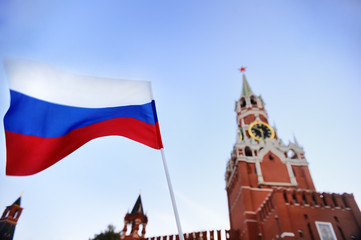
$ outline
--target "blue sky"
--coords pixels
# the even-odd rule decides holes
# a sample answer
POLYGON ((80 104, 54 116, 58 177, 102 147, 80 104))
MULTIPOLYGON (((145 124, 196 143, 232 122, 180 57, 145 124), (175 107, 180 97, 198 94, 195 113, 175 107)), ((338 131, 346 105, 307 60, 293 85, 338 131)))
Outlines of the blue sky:
MULTIPOLYGON (((361 166, 359 132, 361 92, 361 4, 358 0, 336 1, 232 1, 166 1, 158 0, 114 1, 89 1, 1 0, 0 5, 0 58, 26 58, 48 63, 79 74, 152 81, 165 150, 184 232, 229 228, 228 213, 224 177, 225 167, 235 141, 236 131, 234 103, 240 95, 242 77, 238 70, 240 66, 247 66, 246 76, 254 92, 264 98, 271 125, 276 126, 278 136, 286 143, 295 136, 304 148, 316 189, 322 192, 353 193, 360 205, 361 198, 359 170, 361 166)), ((147 237, 177 232, 160 155, 158 151, 121 137, 106 137, 94 140, 47 170, 30 177, 5 177, 5 144, 3 131, 0 132, 0 209, 10 204, 23 192, 22 204, 25 208, 15 232, 15 239, 33 240, 52 239, 58 240, 87 239, 105 229, 108 224, 114 224, 119 231, 123 226, 123 216, 132 208, 140 192, 149 219, 147 237)), ((9 97, 4 69, 0 66, 0 114, 4 116, 9 104, 9 97)))

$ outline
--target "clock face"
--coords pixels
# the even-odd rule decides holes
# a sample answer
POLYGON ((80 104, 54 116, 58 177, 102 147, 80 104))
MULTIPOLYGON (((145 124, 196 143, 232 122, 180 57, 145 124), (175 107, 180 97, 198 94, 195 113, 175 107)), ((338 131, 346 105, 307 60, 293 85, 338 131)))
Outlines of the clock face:
POLYGON ((262 122, 253 122, 249 127, 249 133, 251 136, 252 137, 257 140, 265 140, 266 138, 270 139, 274 138, 275 132, 274 134, 274 130, 266 123, 262 122))

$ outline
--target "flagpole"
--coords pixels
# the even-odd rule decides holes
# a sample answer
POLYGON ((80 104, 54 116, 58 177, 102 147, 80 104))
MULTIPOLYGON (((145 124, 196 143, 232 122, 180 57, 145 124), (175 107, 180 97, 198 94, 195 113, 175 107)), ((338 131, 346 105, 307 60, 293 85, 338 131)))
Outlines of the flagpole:
MULTIPOLYGON (((184 238, 181 226, 178 212, 174 195, 173 189, 170 178, 166 160, 163 146, 161 142, 160 132, 159 125, 158 126, 157 130, 159 135, 158 136, 161 144, 160 145, 160 150, 162 158, 164 169, 166 176, 168 187, 171 199, 173 209, 175 217, 177 227, 179 236, 179 240, 184 240, 184 238)), ((151 98, 152 99, 154 100, 151 82, 149 82, 149 83, 151 98)), ((157 120, 157 117, 155 103, 154 104, 154 115, 157 120)))
POLYGON ((169 191, 172 203, 174 214, 176 219, 177 229, 178 227, 179 238, 180 240, 184 240, 183 234, 181 226, 178 212, 175 199, 173 190, 171 182, 169 175, 168 169, 164 152, 164 148, 161 148, 160 151, 162 156, 163 164, 167 180, 169 191))

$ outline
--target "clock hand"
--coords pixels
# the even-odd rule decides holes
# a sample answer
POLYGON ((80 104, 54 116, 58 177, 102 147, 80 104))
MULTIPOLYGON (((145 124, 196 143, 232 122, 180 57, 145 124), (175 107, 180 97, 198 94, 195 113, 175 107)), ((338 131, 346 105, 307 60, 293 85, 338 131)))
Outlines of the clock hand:
POLYGON ((259 129, 261 133, 262 137, 263 141, 264 139, 264 133, 263 129, 259 129))
POLYGON ((257 127, 256 125, 254 129, 259 131, 263 140, 264 140, 264 133, 262 129, 257 127))

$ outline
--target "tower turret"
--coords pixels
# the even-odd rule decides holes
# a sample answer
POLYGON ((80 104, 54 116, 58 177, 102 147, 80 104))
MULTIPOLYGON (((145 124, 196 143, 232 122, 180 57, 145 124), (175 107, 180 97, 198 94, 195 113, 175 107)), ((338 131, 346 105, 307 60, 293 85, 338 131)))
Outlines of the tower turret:
POLYGON ((14 235, 15 228, 23 209, 23 208, 20 207, 21 203, 21 197, 20 197, 11 205, 6 207, 0 219, 0 239, 3 240, 12 240, 14 235))
POLYGON ((125 218, 124 219, 124 225, 123 229, 121 233, 121 239, 127 240, 144 239, 144 238, 146 231, 146 227, 148 220, 147 216, 144 213, 140 194, 131 212, 126 214, 125 218), (127 231, 127 225, 131 225, 131 230, 129 234, 130 235, 126 235, 127 231), (140 235, 139 233, 139 229, 141 225, 142 226, 142 230, 140 235))

